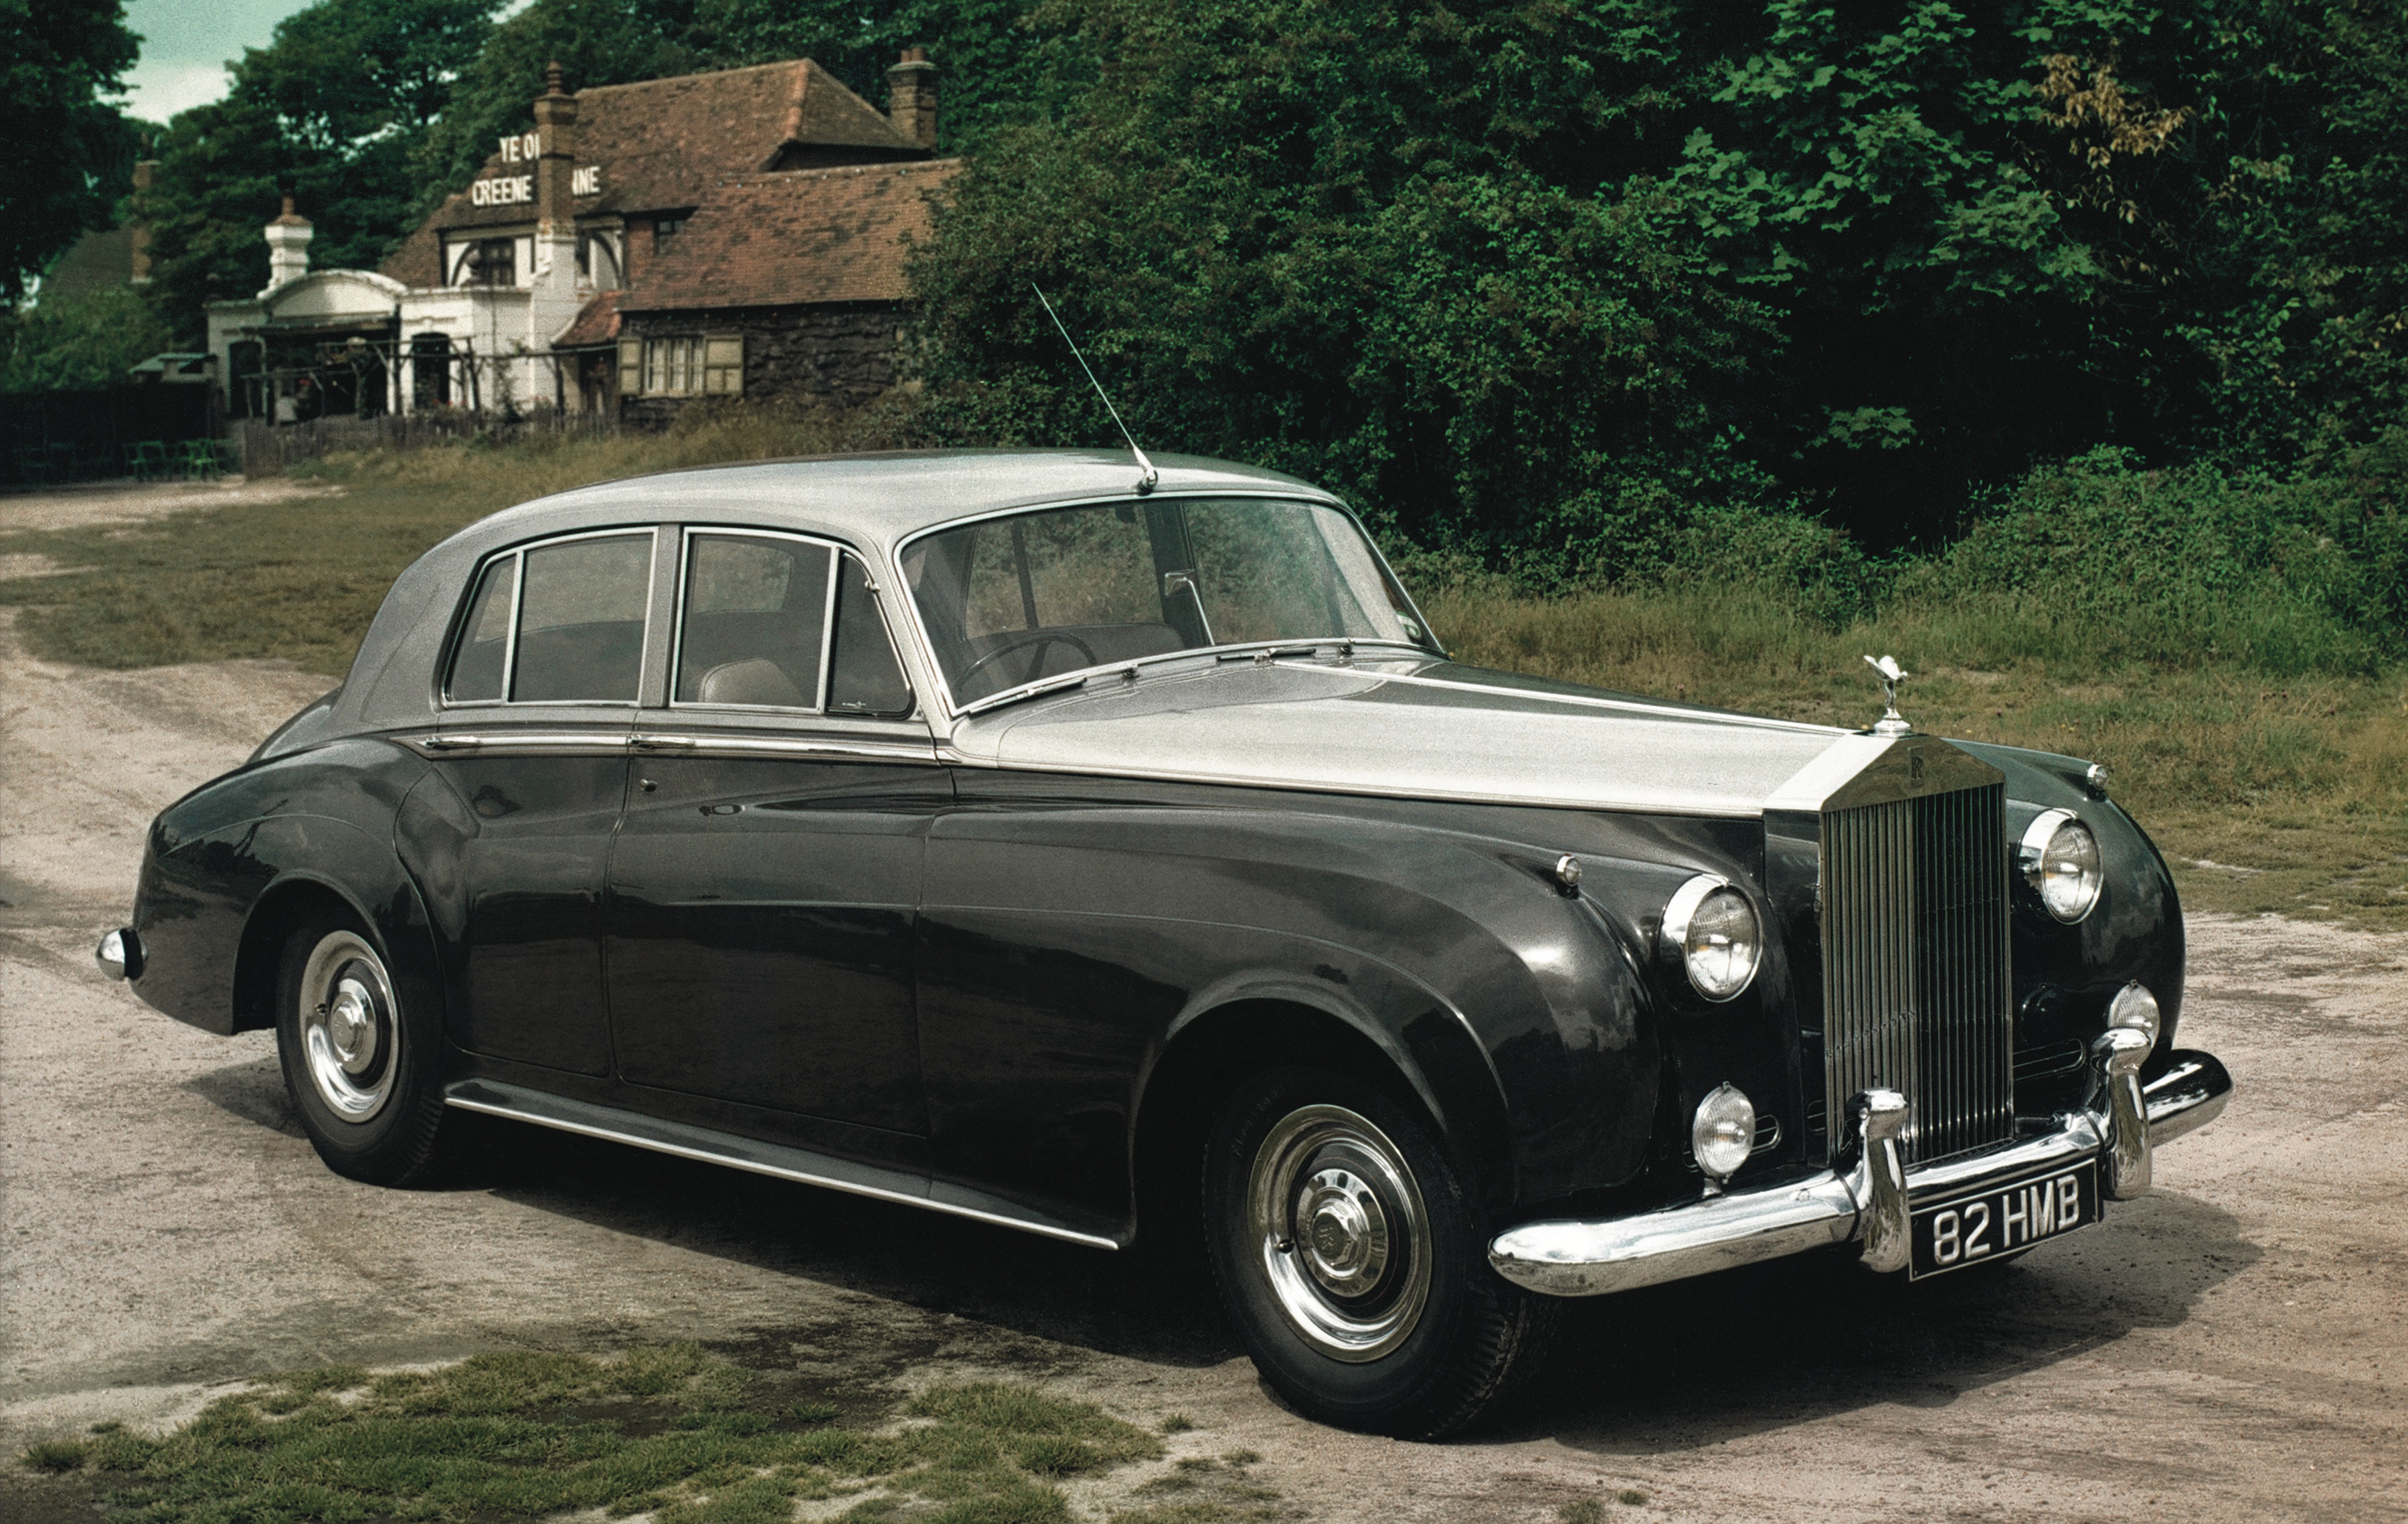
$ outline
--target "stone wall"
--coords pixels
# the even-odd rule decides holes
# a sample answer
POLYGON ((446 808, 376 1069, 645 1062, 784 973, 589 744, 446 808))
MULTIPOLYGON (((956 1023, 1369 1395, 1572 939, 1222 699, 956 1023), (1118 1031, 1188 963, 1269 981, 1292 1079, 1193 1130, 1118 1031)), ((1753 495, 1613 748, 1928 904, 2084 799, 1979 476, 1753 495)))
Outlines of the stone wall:
MULTIPOLYGON (((744 397, 756 400, 778 398, 851 406, 868 400, 895 385, 900 311, 893 303, 849 303, 686 311, 630 311, 623 314, 622 337, 639 338, 741 333, 744 338, 744 397)), ((665 427, 693 397, 636 396, 620 398, 623 420, 638 427, 665 427)))

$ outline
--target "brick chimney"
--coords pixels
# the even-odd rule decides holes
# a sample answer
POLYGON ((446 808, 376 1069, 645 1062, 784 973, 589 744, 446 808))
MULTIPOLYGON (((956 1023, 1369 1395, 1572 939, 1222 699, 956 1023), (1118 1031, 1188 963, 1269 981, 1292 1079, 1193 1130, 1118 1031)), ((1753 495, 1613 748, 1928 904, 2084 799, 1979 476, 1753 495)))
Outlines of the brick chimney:
POLYGON ((546 91, 535 100, 533 110, 539 143, 536 190, 538 239, 556 224, 574 238, 572 180, 575 165, 575 128, 579 114, 578 98, 564 90, 562 65, 555 60, 546 69, 546 91))
MULTIPOLYGON (((145 158, 134 165, 132 209, 128 229, 131 251, 130 279, 133 284, 146 284, 150 280, 151 262, 150 253, 150 231, 148 223, 148 194, 152 187, 159 161, 145 158)), ((150 140, 145 138, 145 148, 150 147, 150 140)))
POLYGON ((532 106, 538 142, 535 179, 537 221, 528 321, 531 334, 545 344, 574 323, 580 306, 577 278, 578 231, 574 206, 575 131, 579 114, 579 98, 564 90, 562 66, 555 59, 546 69, 546 89, 532 106))
POLYGON ((307 274, 308 267, 307 248, 314 234, 312 224, 295 212, 294 197, 287 195, 282 198, 282 213, 265 226, 264 232, 270 250, 270 278, 266 290, 273 290, 307 274))
POLYGON ((889 122, 902 137, 924 151, 934 151, 938 139, 938 97, 937 66, 928 61, 924 48, 916 46, 903 50, 898 63, 886 72, 890 86, 889 122))

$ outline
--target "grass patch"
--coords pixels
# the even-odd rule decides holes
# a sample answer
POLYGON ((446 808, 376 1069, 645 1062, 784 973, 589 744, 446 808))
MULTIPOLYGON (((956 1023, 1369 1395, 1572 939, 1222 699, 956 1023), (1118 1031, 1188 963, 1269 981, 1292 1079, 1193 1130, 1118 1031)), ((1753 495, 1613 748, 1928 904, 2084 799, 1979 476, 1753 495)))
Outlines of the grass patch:
MULTIPOLYGON (((1664 584, 1541 597, 1440 556, 1412 557, 1407 568, 1436 625, 1464 661, 1756 712, 1854 726, 1872 717, 1876 691, 1858 656, 1892 652, 1914 672, 1904 708, 1927 730, 2096 758, 2116 770, 2115 793, 2163 846, 2191 908, 2324 918, 2408 929, 2408 678, 2359 647, 2299 632, 2385 627, 2380 610, 2349 622, 2263 592, 2223 591, 2187 573, 2148 592, 2150 612, 2117 621, 2095 568, 2061 599, 2066 568, 2135 558, 2180 525, 2205 525, 2222 545, 2259 517, 2285 525, 2300 586, 2331 557, 2304 489, 2115 474, 2096 460, 2033 477, 2016 509, 1881 595, 1837 603, 1781 580, 1673 575, 1664 584)), ((36 554, 74 570, 0 581, 0 603, 24 606, 18 627, 36 655, 108 668, 267 656, 338 678, 394 574, 444 535, 503 506, 587 482, 690 465, 887 446, 910 436, 906 413, 806 414, 744 408, 691 410, 669 434, 334 456, 317 470, 341 496, 201 510, 141 525, 0 537, 0 554, 36 554)), ((2370 539, 2344 559, 2361 582, 2397 562, 2396 550, 2370 539)))
POLYGON ((1459 660, 1781 717, 1853 726, 1878 713, 1878 692, 1859 657, 1895 652, 1913 673, 1900 707, 1919 726, 1942 735, 2039 749, 2102 761, 2114 770, 2114 792, 2166 852, 2187 907, 2246 913, 2268 912, 2408 930, 2408 674, 2270 676, 2228 663, 2171 667, 2063 649, 2037 651, 2011 611, 1974 600, 1900 604, 1838 629, 1770 596, 1670 589, 1541 598, 1516 593, 1497 580, 1466 579, 1429 594, 1424 607, 1459 660))
POLYGON ((0 581, 0 603, 23 607, 18 627, 32 652, 48 659, 120 669, 223 659, 274 658, 339 679, 394 577, 417 556, 455 530, 514 503, 598 482, 692 466, 882 447, 892 440, 893 420, 872 410, 844 416, 764 408, 693 410, 668 433, 577 440, 540 439, 499 449, 469 443, 406 453, 376 452, 335 455, 295 473, 343 487, 341 495, 205 509, 135 524, 0 535, 0 554, 40 555, 65 570, 0 581))
POLYGON ((599 1509, 613 1517, 646 1512, 664 1524, 784 1524, 803 1501, 856 1499, 845 1516, 916 1524, 1054 1524, 1071 1517, 1054 1480, 1160 1457, 1157 1439, 1088 1403, 1066 1402, 1025 1387, 985 1383, 928 1387, 872 1429, 834 1427, 835 1408, 781 1401, 771 1376, 743 1370, 689 1344, 633 1349, 615 1360, 539 1352, 480 1356, 437 1371, 375 1376, 352 1367, 280 1375, 213 1402, 190 1423, 157 1440, 121 1430, 26 1450, 22 1464, 55 1474, 90 1469, 106 1474, 108 1502, 124 1517, 152 1524, 365 1524, 371 1519, 464 1520, 599 1509))

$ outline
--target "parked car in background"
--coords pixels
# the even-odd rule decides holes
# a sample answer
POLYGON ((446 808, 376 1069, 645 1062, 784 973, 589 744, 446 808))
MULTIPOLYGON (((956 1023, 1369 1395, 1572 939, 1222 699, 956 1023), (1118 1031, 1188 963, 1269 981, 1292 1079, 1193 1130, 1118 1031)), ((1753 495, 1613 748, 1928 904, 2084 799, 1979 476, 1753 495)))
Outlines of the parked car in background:
POLYGON ((1861 732, 1757 718, 1455 665, 1345 506, 1303 481, 1211 461, 1057 452, 905 454, 721 467, 592 486, 509 510, 452 536, 395 582, 342 685, 155 822, 131 919, 99 955, 162 1012, 219 1033, 274 1028, 296 1111, 325 1162, 351 1177, 406 1186, 437 1165, 456 1112, 484 1113, 999 1224, 1107 1250, 1196 1232, 1233 1323, 1268 1381, 1312 1416, 1405 1435, 1444 1434, 1494 1407, 1529 1372, 1560 1301, 1819 1249, 1915 1278, 1997 1263, 2078 1229, 2148 1186, 2153 1149, 2218 1114, 2231 1083, 2214 1057, 2175 1047, 2185 950, 2173 884, 2147 839, 2080 760, 1920 735, 1891 712, 1861 732))

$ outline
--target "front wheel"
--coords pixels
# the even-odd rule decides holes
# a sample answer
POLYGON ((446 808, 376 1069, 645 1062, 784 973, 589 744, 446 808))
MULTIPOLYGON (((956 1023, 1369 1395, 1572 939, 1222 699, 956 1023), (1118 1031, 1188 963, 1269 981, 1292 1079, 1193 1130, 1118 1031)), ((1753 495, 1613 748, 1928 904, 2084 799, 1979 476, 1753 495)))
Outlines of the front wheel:
POLYGON ((1262 1375, 1301 1413, 1322 1421, 1411 1438, 1434 1438, 1465 1427, 1508 1400, 1534 1370, 1556 1308, 1498 1278, 1485 1261, 1484 1240, 1455 1171, 1414 1110, 1350 1077, 1313 1071, 1282 1070, 1246 1082, 1225 1107, 1207 1151, 1203 1195, 1208 1248, 1225 1306, 1262 1375))
POLYGON ((382 956, 365 927, 351 916, 328 913, 312 917, 288 938, 279 970, 277 1035, 283 1075, 305 1129, 322 1159, 337 1172, 374 1184, 398 1186, 417 1183, 431 1173, 444 1112, 434 1034, 428 1023, 412 1020, 399 1001, 382 956))

